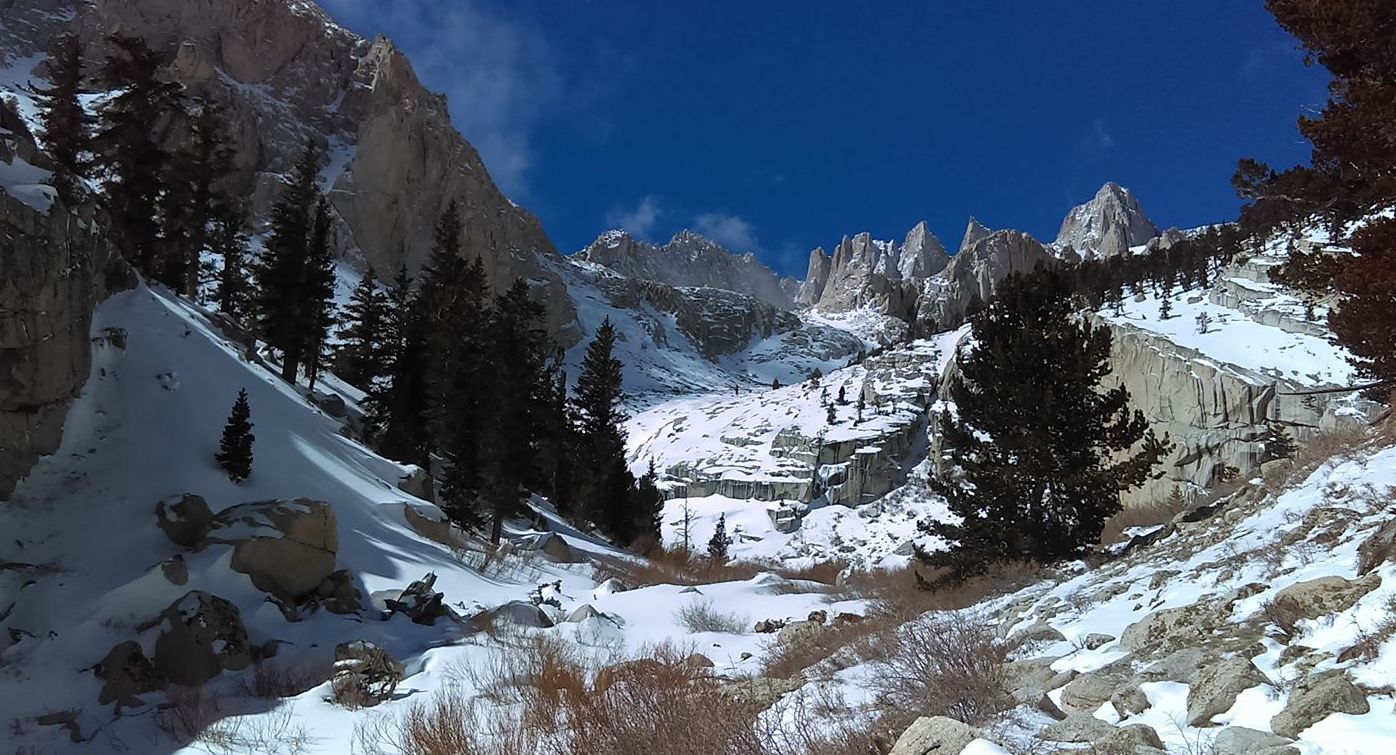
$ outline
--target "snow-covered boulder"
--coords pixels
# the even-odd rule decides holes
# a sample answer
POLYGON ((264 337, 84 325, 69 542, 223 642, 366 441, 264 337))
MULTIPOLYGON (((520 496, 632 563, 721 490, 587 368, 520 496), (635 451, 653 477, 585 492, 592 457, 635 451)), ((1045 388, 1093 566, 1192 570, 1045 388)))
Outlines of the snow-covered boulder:
POLYGON ((249 576, 255 586, 284 601, 293 602, 313 594, 335 570, 338 536, 333 508, 325 502, 302 498, 240 504, 221 511, 215 515, 200 545, 225 544, 233 546, 232 568, 249 576))
POLYGON ((155 513, 157 525, 176 544, 187 547, 194 547, 207 534, 207 530, 213 520, 213 515, 205 499, 195 494, 184 494, 166 498, 157 503, 155 513))
POLYGON ((1302 681, 1294 687, 1283 710, 1271 720, 1271 728, 1275 733, 1289 737, 1298 737, 1300 733, 1314 724, 1334 713, 1361 715, 1370 712, 1370 705, 1365 694, 1353 684, 1340 669, 1319 674, 1302 681))

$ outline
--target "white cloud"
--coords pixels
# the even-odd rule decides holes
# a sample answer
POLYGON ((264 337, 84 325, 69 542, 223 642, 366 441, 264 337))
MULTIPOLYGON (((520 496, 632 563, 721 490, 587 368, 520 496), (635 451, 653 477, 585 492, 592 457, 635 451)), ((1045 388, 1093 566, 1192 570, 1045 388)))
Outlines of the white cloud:
POLYGON ((636 238, 649 240, 654 229, 663 212, 656 197, 649 195, 643 198, 636 207, 628 209, 616 208, 610 211, 607 215, 606 222, 608 226, 622 228, 636 238))
POLYGON ((1095 136, 1095 145, 1098 150, 1102 152, 1111 148, 1116 144, 1104 121, 1096 119, 1092 123, 1095 136))
POLYGON ((761 247, 755 233, 754 227, 747 221, 739 216, 720 213, 705 213, 697 216, 694 221, 694 228, 699 233, 738 253, 759 251, 761 247))
POLYGON ((538 32, 503 17, 476 0, 373 0, 320 0, 327 10, 338 20, 363 33, 387 32, 406 53, 426 87, 446 93, 455 126, 478 150, 492 178, 507 195, 527 195, 527 172, 533 160, 529 132, 545 111, 564 96, 557 64, 538 32))

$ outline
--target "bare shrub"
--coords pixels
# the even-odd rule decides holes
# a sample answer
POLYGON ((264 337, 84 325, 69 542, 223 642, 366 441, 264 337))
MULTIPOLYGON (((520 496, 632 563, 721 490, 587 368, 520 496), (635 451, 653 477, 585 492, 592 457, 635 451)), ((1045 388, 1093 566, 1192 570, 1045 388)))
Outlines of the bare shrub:
POLYGON ((330 691, 329 701, 352 710, 376 705, 391 698, 404 674, 403 666, 384 650, 370 643, 360 642, 350 649, 350 657, 337 661, 330 691))
POLYGON ((439 690, 427 700, 414 703, 402 713, 372 716, 361 720, 356 726, 354 736, 354 751, 364 753, 393 753, 399 755, 501 755, 510 751, 500 742, 482 738, 480 734, 493 728, 492 723, 458 686, 451 685, 439 690))
POLYGON ((698 585, 729 581, 743 581, 772 570, 772 565, 738 561, 718 562, 682 549, 668 550, 657 548, 651 551, 648 558, 640 561, 612 560, 598 566, 598 577, 614 577, 634 587, 639 587, 659 584, 698 585))
POLYGON ((1294 457, 1297 469, 1310 470, 1331 459, 1349 459, 1356 455, 1371 439, 1371 435, 1367 428, 1355 425, 1342 425, 1316 434, 1301 444, 1294 457))
POLYGON ((842 695, 829 685, 813 685, 808 693, 803 692, 784 697, 756 718, 753 729, 762 745, 761 755, 879 755, 888 751, 900 733, 880 721, 865 721, 850 708, 842 695))
POLYGON ((241 692, 249 696, 268 700, 294 697, 320 685, 330 677, 330 670, 322 664, 278 662, 273 659, 266 659, 254 665, 251 670, 238 677, 237 682, 241 692))
POLYGON ((838 656, 845 662, 834 664, 837 670, 863 662, 886 659, 883 652, 889 644, 882 640, 894 633, 898 622, 887 614, 875 614, 858 621, 838 622, 825 627, 823 631, 809 634, 800 642, 771 642, 763 659, 762 675, 772 678, 791 678, 799 675, 809 668, 838 656))
POLYGON ((715 608, 711 601, 702 601, 688 604, 677 611, 675 617, 679 624, 692 632, 707 632, 741 634, 751 627, 750 618, 737 613, 725 613, 715 608))
POLYGON ((897 646, 887 660, 877 663, 873 682, 881 700, 892 710, 906 715, 947 716, 974 725, 981 724, 995 714, 1013 707, 1014 703, 1005 685, 1003 666, 1009 655, 1009 647, 997 638, 991 628, 977 617, 956 613, 931 614, 903 625, 896 635, 897 646))
POLYGON ((773 569, 778 575, 790 580, 813 582, 830 586, 836 585, 839 577, 848 567, 848 563, 844 561, 835 559, 815 562, 807 566, 798 568, 778 567, 773 569))
POLYGON ((173 686, 167 692, 167 701, 155 714, 156 727, 176 741, 185 744, 197 744, 200 749, 216 754, 251 753, 287 753, 295 755, 306 752, 314 742, 305 729, 296 723, 293 706, 285 705, 256 717, 226 717, 219 700, 202 686, 194 687, 173 686))
POLYGON ((155 720, 159 729, 178 742, 187 743, 203 740, 223 716, 221 706, 214 696, 207 694, 203 686, 190 687, 172 686, 166 692, 167 700, 156 712, 155 720))
POLYGON ((1374 625, 1369 627, 1358 626, 1358 638, 1356 643, 1339 654, 1338 661, 1342 663, 1350 660, 1367 661, 1375 660, 1380 654, 1382 646, 1396 634, 1396 596, 1391 596, 1385 601, 1383 617, 1374 625))

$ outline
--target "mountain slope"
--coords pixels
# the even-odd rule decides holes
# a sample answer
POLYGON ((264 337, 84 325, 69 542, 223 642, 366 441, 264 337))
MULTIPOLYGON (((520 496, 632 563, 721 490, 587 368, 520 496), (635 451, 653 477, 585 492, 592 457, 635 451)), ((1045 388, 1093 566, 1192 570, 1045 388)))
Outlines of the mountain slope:
POLYGON ((621 229, 602 233, 591 245, 575 255, 580 259, 605 266, 626 277, 663 283, 671 286, 716 288, 750 295, 778 308, 789 309, 794 304, 791 292, 797 284, 792 280, 780 278, 750 253, 737 255, 711 240, 688 230, 679 231, 667 244, 659 245, 636 239, 621 229))

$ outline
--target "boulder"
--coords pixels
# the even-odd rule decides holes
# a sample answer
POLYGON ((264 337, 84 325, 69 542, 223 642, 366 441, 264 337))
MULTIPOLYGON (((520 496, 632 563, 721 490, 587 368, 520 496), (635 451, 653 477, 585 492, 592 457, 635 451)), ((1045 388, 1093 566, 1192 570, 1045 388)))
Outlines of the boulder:
POLYGON ((383 602, 388 611, 405 615, 415 623, 425 625, 434 625, 437 619, 452 615, 449 608, 444 604, 444 594, 433 590, 437 578, 434 572, 429 572, 421 579, 412 582, 395 597, 388 598, 383 602))
POLYGON ((583 561, 565 539, 555 533, 550 532, 532 536, 523 545, 524 549, 540 552, 552 562, 568 564, 573 563, 579 563, 583 561))
POLYGON ((591 604, 583 604, 570 612, 564 620, 567 623, 579 623, 594 618, 603 618, 604 614, 596 609, 591 604))
POLYGON ((1137 684, 1127 683, 1110 696, 1110 702, 1119 717, 1124 719, 1142 712, 1150 707, 1151 703, 1137 684))
POLYGON ((1365 576, 1381 565, 1396 558, 1396 515, 1380 525, 1359 547, 1358 554, 1358 574, 1365 576))
POLYGON ((1105 703, 1109 701, 1114 693, 1127 679, 1119 673, 1102 670, 1083 674, 1066 685, 1060 698, 1062 708, 1069 713, 1075 712, 1092 713, 1105 703))
POLYGON ((430 502, 434 500, 434 482, 426 470, 415 466, 397 482, 399 489, 419 499, 430 502))
POLYGON ((978 738, 978 732, 972 727, 957 720, 942 716, 920 717, 908 727, 896 741, 889 755, 947 755, 960 752, 974 740, 978 738))
POLYGON ((778 632, 785 626, 786 622, 782 620, 774 619, 767 619, 756 622, 753 627, 753 632, 765 634, 778 632))
POLYGON ((481 612, 470 619, 467 623, 467 629, 479 631, 493 626, 498 623, 502 623, 531 628, 548 628, 554 626, 553 622, 539 606, 527 601, 513 601, 481 612))
POLYGON ((593 591, 593 596, 603 596, 628 591, 630 587, 617 578, 608 578, 597 586, 593 591))
POLYGON ((1187 722, 1189 726, 1211 727, 1211 718, 1230 709, 1240 693, 1255 686, 1268 683, 1268 679, 1247 658, 1230 658, 1205 668, 1196 676, 1188 694, 1187 722))
POLYGON ((685 663, 690 666, 697 668, 713 668, 715 665, 713 661, 703 654, 697 653, 692 653, 685 659, 685 663))
POLYGON ((1212 748, 1217 755, 1252 755, 1278 747, 1290 745, 1290 739, 1267 732, 1239 726, 1228 726, 1219 731, 1212 741, 1212 748))
POLYGON ((128 640, 113 647, 96 667, 96 676, 104 682, 97 699, 100 705, 115 703, 118 710, 123 707, 134 707, 142 704, 139 695, 165 688, 167 680, 161 675, 136 641, 128 640))
POLYGON ((1139 675, 1141 681, 1176 681, 1190 684, 1200 668, 1209 661, 1212 656, 1200 648, 1182 648, 1171 653, 1162 659, 1147 666, 1139 675))
POLYGON ((1026 688, 1048 690, 1055 689, 1073 680, 1076 675, 1074 671, 1060 672, 1054 671, 1050 666, 1058 659, 1054 658, 1034 658, 1011 661, 1003 665, 1005 686, 1010 689, 1026 688))
POLYGON ((1116 638, 1112 635, 1100 633, 1090 633, 1085 636, 1082 641, 1086 649, 1091 650, 1097 649, 1114 641, 1116 638))
POLYGON ((317 391, 312 394, 312 403, 332 418, 344 419, 347 415, 347 407, 343 397, 336 393, 325 393, 317 391))
POLYGON ((155 512, 157 524, 170 540, 181 546, 188 547, 195 547, 205 534, 213 519, 213 515, 205 499, 195 494, 184 494, 163 499, 157 503, 155 512))
POLYGON ((1135 752, 1155 750, 1161 752, 1166 751, 1165 745, 1154 728, 1145 724, 1133 724, 1117 728, 1112 727, 1112 731, 1096 741, 1110 751, 1119 752, 1135 752))
POLYGON ((326 609, 333 613, 340 614, 348 614, 357 613, 362 607, 361 595, 355 586, 352 575, 347 570, 341 569, 331 573, 316 589, 316 597, 326 609))
POLYGON ((816 641, 826 630, 822 623, 807 620, 790 622, 780 629, 776 637, 777 644, 788 647, 802 646, 816 641))
POLYGON ((232 568, 249 576, 256 587, 286 602, 294 602, 313 594, 335 569, 338 541, 335 515, 330 504, 306 498, 240 504, 221 511, 215 515, 201 544, 225 544, 233 546, 232 568))
POLYGON ((197 686, 213 678, 224 670, 242 670, 251 663, 251 654, 246 631, 236 606, 222 598, 196 589, 179 598, 162 612, 160 618, 161 631, 155 642, 153 666, 162 677, 182 686, 197 686))
POLYGON ((1015 702, 1035 709, 1059 721, 1067 718, 1067 714, 1053 701, 1046 691, 1039 688, 1021 687, 1013 690, 1011 695, 1015 702))
POLYGON ((1283 710, 1271 719, 1271 728, 1277 734, 1296 739, 1301 732, 1334 713, 1344 713, 1356 715, 1369 713, 1370 707, 1366 695, 1351 682, 1342 671, 1330 671, 1305 679, 1294 687, 1283 710))
POLYGON ((1207 635, 1220 623, 1224 623, 1223 616, 1229 607, 1230 602, 1205 601, 1184 606, 1157 611, 1128 626, 1120 636, 1120 646, 1134 652, 1169 650, 1197 645, 1201 635, 1207 635))
POLYGON ((1053 628, 1044 621, 1040 621, 1026 628, 1016 631, 1007 638, 1007 643, 1010 648, 1018 648, 1028 645, 1046 645, 1065 640, 1065 636, 1059 631, 1053 628))
POLYGON ((161 562, 160 566, 162 574, 167 581, 176 586, 182 586, 187 584, 189 576, 187 565, 182 554, 176 554, 161 562))
POLYGON ((1045 740, 1053 742, 1078 743, 1096 742, 1112 734, 1115 727, 1087 713, 1073 713, 1065 719, 1049 725, 1041 731, 1041 737, 1045 740))
POLYGON ((1314 619, 1342 612, 1352 607, 1363 596, 1380 586, 1382 578, 1375 574, 1369 574, 1353 582, 1338 576, 1328 576, 1297 583, 1280 590, 1274 597, 1274 602, 1292 606, 1305 618, 1314 619))

